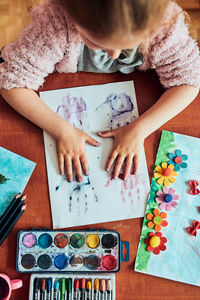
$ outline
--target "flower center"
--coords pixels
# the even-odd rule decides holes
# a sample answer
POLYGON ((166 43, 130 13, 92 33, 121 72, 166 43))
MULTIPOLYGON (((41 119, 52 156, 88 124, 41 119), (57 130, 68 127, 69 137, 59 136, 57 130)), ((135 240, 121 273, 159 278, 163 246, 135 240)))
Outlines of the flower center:
POLYGON ((172 169, 168 168, 164 168, 166 169, 163 169, 162 174, 163 176, 167 177, 171 175, 172 173, 172 169))
POLYGON ((160 218, 162 217, 157 216, 156 217, 155 216, 153 220, 154 224, 158 225, 159 224, 160 224, 162 219, 160 218))
POLYGON ((181 164, 182 162, 182 158, 178 156, 176 158, 175 156, 174 162, 177 164, 181 164))
POLYGON ((170 194, 166 194, 164 197, 164 202, 169 203, 173 200, 173 196, 170 194))
POLYGON ((150 242, 149 242, 151 247, 153 247, 154 248, 159 246, 160 244, 160 237, 156 236, 152 236, 154 237, 151 237, 150 242))

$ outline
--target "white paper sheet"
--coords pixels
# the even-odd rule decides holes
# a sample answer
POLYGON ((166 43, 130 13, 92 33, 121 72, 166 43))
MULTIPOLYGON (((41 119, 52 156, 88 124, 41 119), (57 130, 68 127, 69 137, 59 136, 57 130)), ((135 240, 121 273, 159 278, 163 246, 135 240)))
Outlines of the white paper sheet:
POLYGON ((113 141, 112 139, 102 139, 96 135, 97 132, 116 128, 127 124, 138 117, 138 112, 133 82, 131 81, 122 82, 56 90, 40 93, 41 98, 50 108, 75 126, 81 129, 97 140, 101 143, 100 147, 85 146, 89 164, 89 176, 83 176, 83 182, 79 183, 75 181, 71 183, 68 182, 65 176, 59 176, 58 164, 55 140, 48 134, 44 131, 44 137, 46 158, 53 225, 54 229, 119 220, 140 217, 144 216, 144 212, 148 193, 150 188, 144 150, 141 156, 140 170, 137 175, 131 175, 124 181, 120 179, 114 180, 110 180, 110 175, 105 170, 105 165, 111 150, 113 141))

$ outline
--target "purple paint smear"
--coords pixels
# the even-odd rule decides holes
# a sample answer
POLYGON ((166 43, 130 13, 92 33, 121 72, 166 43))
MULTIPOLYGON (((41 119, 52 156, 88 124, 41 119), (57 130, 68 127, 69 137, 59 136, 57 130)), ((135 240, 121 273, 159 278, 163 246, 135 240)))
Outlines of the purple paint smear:
POLYGON ((106 105, 108 105, 110 113, 108 113, 109 119, 109 121, 107 127, 111 130, 121 126, 128 125, 135 117, 130 115, 134 111, 134 106, 133 104, 130 96, 129 96, 124 92, 125 93, 116 94, 114 93, 109 95, 106 99, 106 101, 99 106, 97 107, 96 112, 101 109, 106 105))
MULTIPOLYGON (((59 105, 56 111, 57 115, 58 114, 75 127, 84 130, 89 129, 89 124, 87 120, 87 107, 85 102, 82 97, 78 98, 73 96, 68 93, 62 100, 62 104, 59 105)), ((62 180, 60 184, 55 187, 55 191, 57 191, 61 188, 64 181, 68 182, 70 191, 68 203, 68 211, 72 213, 73 203, 77 203, 77 207, 78 217, 81 213, 81 207, 84 207, 83 212, 87 214, 88 208, 88 199, 90 199, 89 194, 92 190, 92 197, 94 201, 98 203, 98 198, 95 192, 94 187, 92 187, 89 176, 83 176, 83 182, 80 183, 75 181, 69 183, 66 175, 62 180)))
MULTIPOLYGON (((83 98, 82 97, 78 98, 73 96, 68 93, 62 100, 63 103, 59 105, 56 111, 56 113, 60 115, 62 117, 72 125, 77 128, 84 130, 84 123, 86 123, 87 113, 87 107, 85 102, 83 98)), ((85 128, 88 128, 88 124, 87 123, 85 128)))

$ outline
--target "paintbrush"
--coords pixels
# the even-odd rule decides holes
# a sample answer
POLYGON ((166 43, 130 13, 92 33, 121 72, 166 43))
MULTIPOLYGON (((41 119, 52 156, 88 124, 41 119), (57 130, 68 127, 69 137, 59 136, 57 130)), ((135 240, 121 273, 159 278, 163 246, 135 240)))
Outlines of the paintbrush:
POLYGON ((11 219, 12 219, 15 214, 22 206, 23 205, 26 198, 26 195, 25 195, 21 197, 20 197, 18 202, 16 202, 16 205, 12 208, 14 209, 10 210, 10 214, 8 215, 6 220, 0 225, 0 236, 1 236, 4 230, 7 226, 7 223, 8 225, 11 219))
POLYGON ((0 228, 2 223, 3 224, 10 214, 12 210, 13 211, 14 210, 16 206, 21 200, 22 196, 21 194, 17 194, 13 199, 9 205, 0 218, 0 228))
POLYGON ((27 204, 23 204, 19 209, 20 210, 16 211, 12 218, 11 220, 10 218, 9 224, 8 222, 6 227, 5 227, 3 232, 1 232, 0 241, 0 245, 1 245, 9 233, 17 222, 21 216, 24 212, 26 208, 27 204))

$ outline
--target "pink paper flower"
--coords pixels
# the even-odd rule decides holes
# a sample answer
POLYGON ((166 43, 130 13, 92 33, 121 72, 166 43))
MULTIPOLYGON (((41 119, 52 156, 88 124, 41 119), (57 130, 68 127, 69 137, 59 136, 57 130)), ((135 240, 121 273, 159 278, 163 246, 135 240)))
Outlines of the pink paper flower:
POLYGON ((159 207, 160 209, 164 209, 168 211, 171 211, 173 206, 175 208, 176 208, 178 204, 176 200, 180 199, 178 198, 180 197, 176 194, 174 193, 176 192, 173 188, 163 187, 162 191, 159 191, 156 193, 158 197, 154 200, 158 203, 160 203, 159 207))

